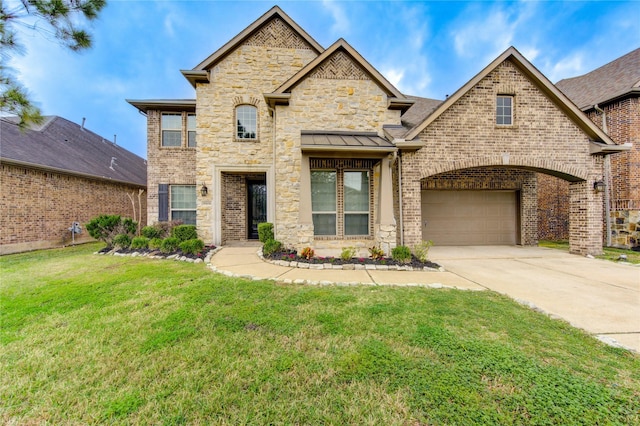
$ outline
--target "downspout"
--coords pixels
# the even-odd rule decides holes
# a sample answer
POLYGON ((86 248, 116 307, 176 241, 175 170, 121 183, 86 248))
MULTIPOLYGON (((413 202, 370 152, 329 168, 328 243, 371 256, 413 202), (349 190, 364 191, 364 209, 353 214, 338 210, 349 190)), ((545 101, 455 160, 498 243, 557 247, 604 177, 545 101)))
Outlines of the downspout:
MULTIPOLYGON (((272 157, 273 173, 274 177, 273 182, 270 183, 275 186, 276 158, 277 158, 276 151, 276 113, 275 106, 273 109, 267 102, 267 109, 271 112, 272 116, 272 157)), ((274 204, 272 221, 273 225, 274 239, 278 240, 277 239, 277 228, 276 213, 277 209, 275 205, 275 196, 273 202, 274 204)), ((275 194, 275 187, 272 189, 272 193, 275 194)), ((267 186, 267 194, 269 194, 269 190, 267 186)))
POLYGON ((398 176, 398 184, 399 218, 399 225, 400 241, 400 245, 404 245, 404 239, 403 216, 403 209, 402 186, 402 163, 401 159, 402 155, 402 151, 400 149, 397 156, 398 176))
MULTIPOLYGON (((610 247, 611 245, 611 195, 610 193, 612 184, 610 155, 605 155, 604 160, 604 174, 605 190, 604 195, 605 213, 606 235, 606 246, 610 247)), ((602 114, 602 130, 608 134, 606 112, 597 105, 596 103, 594 106, 595 111, 602 114)))

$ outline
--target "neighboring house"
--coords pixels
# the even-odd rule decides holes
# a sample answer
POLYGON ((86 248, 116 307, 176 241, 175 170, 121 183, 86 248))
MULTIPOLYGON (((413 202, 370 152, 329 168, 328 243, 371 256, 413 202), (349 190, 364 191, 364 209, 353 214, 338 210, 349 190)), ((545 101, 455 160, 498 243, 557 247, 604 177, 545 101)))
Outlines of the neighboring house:
MULTIPOLYGON (((605 226, 605 233, 610 232, 606 240, 607 245, 628 248, 640 246, 640 48, 582 76, 562 80, 555 84, 570 99, 599 127, 607 133, 618 144, 632 144, 632 149, 611 157, 605 164, 605 173, 604 180, 607 190, 605 194, 605 211, 609 211, 610 221, 605 226)), ((566 200, 568 196, 568 187, 564 182, 544 176, 539 181, 539 191, 540 229, 542 238, 565 238, 569 235, 565 224, 570 220, 566 200)))
POLYGON ((602 180, 604 157, 621 149, 515 49, 511 47, 444 102, 404 95, 342 38, 325 49, 279 8, 274 7, 193 69, 181 71, 197 92, 195 100, 128 100, 148 117, 148 220, 195 219, 199 235, 208 243, 224 244, 256 238, 257 222, 274 222, 275 237, 289 247, 322 249, 354 246, 363 249, 376 245, 388 252, 399 244, 411 246, 428 239, 439 245, 537 244, 537 197, 536 172, 552 174, 570 182, 570 246, 573 253, 599 253, 602 249, 602 194, 594 191, 594 182, 602 180))
POLYGON ((83 226, 92 218, 101 214, 115 214, 138 219, 144 225, 146 221, 146 166, 145 160, 79 125, 60 117, 48 116, 42 125, 32 127, 22 131, 17 127, 17 117, 0 117, 0 167, 1 171, 0 192, 0 254, 54 247, 69 244, 74 240, 78 242, 91 240, 83 226), (69 229, 74 222, 78 222, 82 228, 82 234, 72 235, 69 229))

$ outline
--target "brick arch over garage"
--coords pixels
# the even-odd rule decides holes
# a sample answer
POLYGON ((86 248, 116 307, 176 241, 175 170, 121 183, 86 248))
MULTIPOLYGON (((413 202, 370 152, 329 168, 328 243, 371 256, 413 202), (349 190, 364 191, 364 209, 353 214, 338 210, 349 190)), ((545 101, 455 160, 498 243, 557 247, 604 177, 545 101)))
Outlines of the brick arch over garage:
POLYGON ((505 153, 505 154, 486 156, 478 156, 439 162, 432 162, 425 164, 420 169, 420 180, 436 175, 453 171, 465 169, 485 167, 496 167, 515 168, 527 170, 555 176, 570 182, 577 182, 589 180, 589 171, 582 167, 564 162, 556 161, 550 158, 545 158, 525 156, 515 156, 505 153))

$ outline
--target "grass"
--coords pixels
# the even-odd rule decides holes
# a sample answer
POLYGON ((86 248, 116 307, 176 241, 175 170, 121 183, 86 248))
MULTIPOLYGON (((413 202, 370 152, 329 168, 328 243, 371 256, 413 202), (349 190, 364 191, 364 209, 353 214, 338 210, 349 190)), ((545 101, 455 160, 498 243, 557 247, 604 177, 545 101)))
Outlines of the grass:
POLYGON ((469 424, 640 424, 640 356, 605 345, 577 329, 523 307, 496 293, 388 287, 312 287, 233 279, 212 273, 202 265, 160 260, 92 255, 98 246, 94 245, 1 257, 0 422, 4 424, 335 424, 408 425, 469 424))
MULTIPOLYGON (((627 255, 627 263, 640 264, 640 253, 632 250, 621 249, 609 247, 603 247, 604 254, 599 256, 594 256, 597 258, 612 261, 618 261, 621 255, 627 255)), ((539 242, 539 246, 562 250, 569 252, 569 241, 558 241, 544 240, 539 242)))

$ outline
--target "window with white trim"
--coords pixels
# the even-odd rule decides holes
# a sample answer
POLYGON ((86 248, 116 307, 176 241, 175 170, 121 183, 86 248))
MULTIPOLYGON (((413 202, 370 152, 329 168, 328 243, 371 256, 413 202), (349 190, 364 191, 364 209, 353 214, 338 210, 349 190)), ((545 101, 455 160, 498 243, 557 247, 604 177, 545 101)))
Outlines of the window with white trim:
POLYGON ((187 114, 187 146, 190 148, 196 148, 196 114, 187 114))
POLYGON ((314 227, 314 235, 343 237, 348 236, 370 236, 370 183, 369 170, 338 170, 311 170, 311 181, 312 217, 314 227))
POLYGON ((161 130, 162 136, 161 145, 164 147, 180 147, 182 138, 182 114, 178 113, 162 113, 161 120, 161 130))
POLYGON ((236 138, 244 140, 256 140, 258 135, 257 128, 257 107, 250 105, 241 105, 236 107, 236 138))
POLYGON ((185 224, 196 225, 196 185, 170 185, 170 214, 171 220, 180 220, 185 224))
POLYGON ((513 125, 513 96, 507 95, 498 95, 496 102, 496 124, 499 125, 509 126, 513 125))

